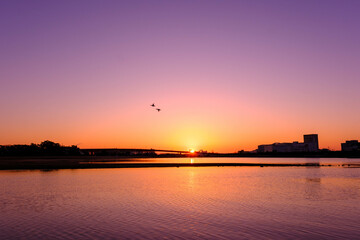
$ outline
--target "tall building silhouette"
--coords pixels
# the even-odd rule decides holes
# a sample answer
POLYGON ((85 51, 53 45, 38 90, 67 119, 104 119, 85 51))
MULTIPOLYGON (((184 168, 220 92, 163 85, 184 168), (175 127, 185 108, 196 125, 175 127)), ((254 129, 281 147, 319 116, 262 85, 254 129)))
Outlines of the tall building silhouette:
POLYGON ((307 144, 308 144, 309 150, 310 151, 318 151, 319 149, 318 138, 318 134, 307 134, 305 135, 304 136, 304 143, 307 144))
POLYGON ((305 135, 304 136, 304 142, 299 142, 295 141, 291 143, 276 143, 265 145, 259 145, 257 151, 258 152, 315 152, 319 150, 318 138, 318 134, 307 134, 305 135))

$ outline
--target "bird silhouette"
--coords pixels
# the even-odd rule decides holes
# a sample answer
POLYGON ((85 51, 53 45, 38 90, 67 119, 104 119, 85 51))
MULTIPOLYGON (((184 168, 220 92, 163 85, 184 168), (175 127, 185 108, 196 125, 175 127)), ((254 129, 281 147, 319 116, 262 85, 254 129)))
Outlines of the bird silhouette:
POLYGON ((161 110, 162 109, 156 108, 156 109, 159 113, 161 110))
POLYGON ((150 106, 155 107, 155 104, 154 103, 150 106))

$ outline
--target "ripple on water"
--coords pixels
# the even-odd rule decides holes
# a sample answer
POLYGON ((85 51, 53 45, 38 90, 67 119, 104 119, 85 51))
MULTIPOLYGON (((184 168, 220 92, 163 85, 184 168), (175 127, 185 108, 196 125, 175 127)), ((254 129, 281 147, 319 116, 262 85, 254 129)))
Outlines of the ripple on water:
POLYGON ((0 174, 0 183, 4 194, 0 194, 0 239, 158 239, 162 238, 175 239, 318 239, 356 239, 360 234, 358 224, 360 192, 359 182, 360 174, 357 169, 328 169, 310 168, 306 169, 286 168, 234 168, 120 169, 60 171, 53 173, 28 172, 22 173, 0 174))

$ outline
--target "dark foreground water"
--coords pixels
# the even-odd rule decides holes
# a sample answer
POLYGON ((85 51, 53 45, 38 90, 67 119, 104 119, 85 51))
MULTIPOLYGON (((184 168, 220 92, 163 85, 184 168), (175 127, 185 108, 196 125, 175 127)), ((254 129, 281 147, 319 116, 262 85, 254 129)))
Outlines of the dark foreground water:
POLYGON ((0 171, 0 239, 228 239, 360 239, 360 168, 324 167, 209 167, 197 168, 187 167, 183 168, 103 169, 45 171, 0 171))

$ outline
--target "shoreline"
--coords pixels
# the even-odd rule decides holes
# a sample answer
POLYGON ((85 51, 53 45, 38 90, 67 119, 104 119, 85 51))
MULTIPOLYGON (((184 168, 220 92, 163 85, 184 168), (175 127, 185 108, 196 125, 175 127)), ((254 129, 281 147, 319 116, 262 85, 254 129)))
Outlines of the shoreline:
POLYGON ((331 167, 354 168, 360 168, 360 164, 330 164, 308 163, 244 163, 100 163, 86 163, 82 162, 72 163, 51 163, 48 162, 44 163, 18 164, 0 165, 0 171, 3 170, 52 170, 75 169, 89 169, 130 168, 159 168, 200 167, 331 167))
POLYGON ((199 162, 191 163, 176 163, 152 162, 154 158, 126 157, 102 156, 32 156, 26 157, 23 156, 19 157, 0 157, 0 170, 45 170, 68 169, 85 169, 118 168, 142 168, 187 167, 347 167, 345 168, 351 167, 360 168, 359 160, 353 163, 349 162, 345 163, 321 163, 317 162, 299 163, 265 163, 267 162, 251 163, 237 162, 233 163, 217 161, 218 162, 203 163, 199 162))

